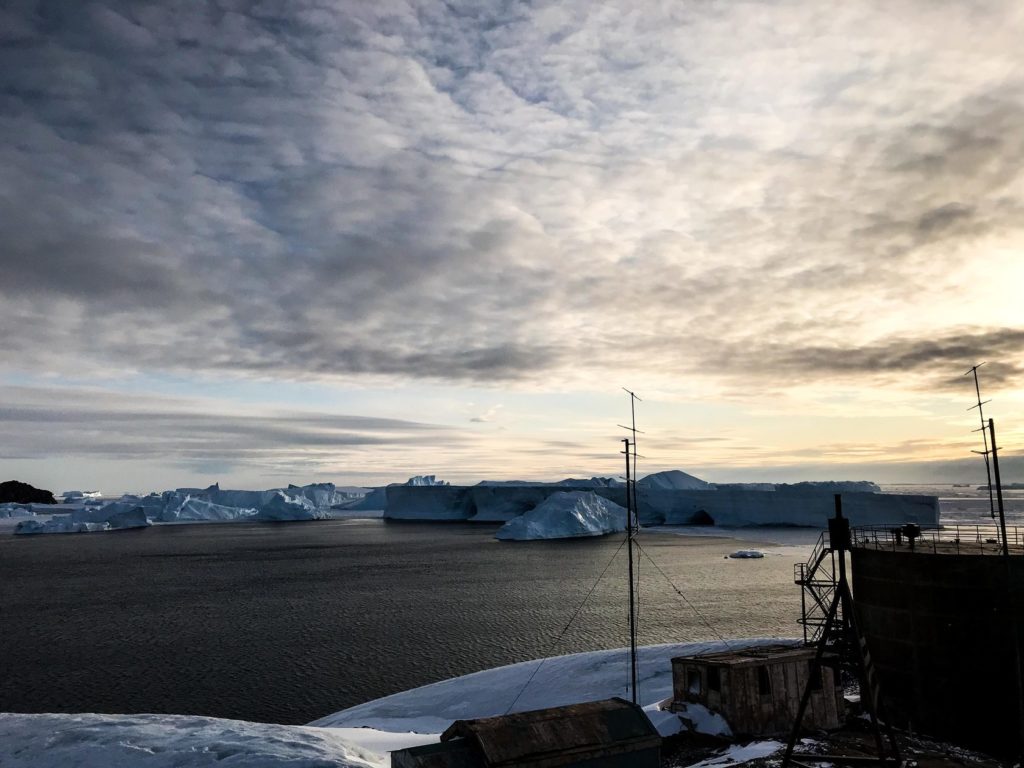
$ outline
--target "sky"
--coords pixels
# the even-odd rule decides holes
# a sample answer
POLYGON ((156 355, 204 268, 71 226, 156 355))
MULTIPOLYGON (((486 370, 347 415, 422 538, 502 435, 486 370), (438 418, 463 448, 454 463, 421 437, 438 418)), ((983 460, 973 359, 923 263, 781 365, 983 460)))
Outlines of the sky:
POLYGON ((621 474, 619 451, 634 389, 642 473, 678 467, 712 481, 871 479, 881 482, 984 482, 972 379, 963 373, 978 362, 987 415, 996 418, 1005 480, 1024 480, 1024 65, 1024 6, 1017 2, 738 2, 272 1, 10 2, 0 11, 0 474, 53 489, 149 490, 219 482, 225 487, 269 487, 287 482, 385 483, 428 472, 456 482, 621 474))

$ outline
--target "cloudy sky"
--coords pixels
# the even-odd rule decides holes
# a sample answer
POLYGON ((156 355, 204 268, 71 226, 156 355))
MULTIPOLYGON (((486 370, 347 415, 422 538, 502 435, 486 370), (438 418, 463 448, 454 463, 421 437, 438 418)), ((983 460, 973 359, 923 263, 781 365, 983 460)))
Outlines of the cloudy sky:
POLYGON ((613 474, 629 404, 622 385, 635 389, 647 471, 678 466, 713 480, 867 478, 885 481, 982 478, 967 367, 978 361, 1010 467, 1024 481, 1024 83, 1024 7, 1018 2, 731 2, 281 1, 13 2, 0 9, 0 473, 57 489, 81 486, 126 490, 212 482, 263 487, 290 481, 384 482, 430 471, 452 480, 613 474))

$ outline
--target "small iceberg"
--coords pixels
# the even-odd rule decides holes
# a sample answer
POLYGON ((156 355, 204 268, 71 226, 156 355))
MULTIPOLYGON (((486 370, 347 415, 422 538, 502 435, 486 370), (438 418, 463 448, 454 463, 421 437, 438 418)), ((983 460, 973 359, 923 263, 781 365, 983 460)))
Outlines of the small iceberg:
POLYGON ((627 513, 624 508, 590 491, 555 492, 533 509, 507 522, 495 533, 495 538, 502 540, 527 540, 568 538, 598 536, 625 530, 627 513))
POLYGON ((752 549, 741 549, 729 554, 727 557, 731 559, 759 559, 765 556, 764 552, 752 549))

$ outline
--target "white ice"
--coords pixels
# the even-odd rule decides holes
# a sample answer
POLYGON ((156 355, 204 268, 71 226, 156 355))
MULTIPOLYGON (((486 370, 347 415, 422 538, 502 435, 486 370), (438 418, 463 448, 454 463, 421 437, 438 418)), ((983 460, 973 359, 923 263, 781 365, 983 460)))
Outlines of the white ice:
MULTIPOLYGON (((459 677, 379 699, 329 715, 306 726, 289 726, 179 715, 0 714, 0 764, 7 768, 198 768, 228 765, 240 768, 287 766, 295 768, 387 768, 389 751, 432 742, 456 719, 477 718, 620 696, 629 699, 627 649, 582 653, 520 663, 459 677)), ((639 673, 638 700, 662 735, 678 731, 680 718, 658 707, 672 695, 671 657, 781 642, 776 638, 761 639, 649 646, 638 649, 639 673)), ((773 741, 732 748, 703 765, 722 765, 771 753, 779 748, 773 741)))
POLYGON ((667 490, 709 490, 714 488, 715 486, 680 470, 669 470, 648 475, 637 481, 636 486, 640 488, 667 490))
MULTIPOLYGON (((513 664, 443 681, 378 699, 343 710, 314 721, 309 725, 327 727, 366 727, 388 732, 436 734, 443 732, 454 720, 484 717, 620 696, 629 700, 631 693, 627 688, 629 657, 627 648, 581 653, 513 664)), ((671 659, 675 657, 791 641, 773 638, 739 640, 645 646, 638 649, 639 703, 643 706, 656 706, 672 695, 671 659)))
POLYGON ((626 509, 589 491, 555 492, 531 510, 505 523, 495 534, 495 538, 502 540, 528 540, 596 536, 626 530, 626 509))
POLYGON ((269 768, 274 765, 295 768, 384 768, 390 763, 385 757, 350 742, 339 731, 301 726, 288 726, 193 716, 162 715, 34 714, 0 714, 0 764, 6 768, 194 768, 222 766, 237 768, 269 768))

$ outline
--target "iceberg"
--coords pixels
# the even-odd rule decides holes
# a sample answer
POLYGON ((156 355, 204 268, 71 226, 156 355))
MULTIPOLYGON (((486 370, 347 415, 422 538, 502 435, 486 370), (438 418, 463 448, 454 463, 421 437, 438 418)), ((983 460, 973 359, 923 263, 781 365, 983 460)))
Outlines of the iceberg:
MULTIPOLYGON (((712 491, 679 491, 672 510, 665 516, 664 525, 690 525, 696 521, 723 527, 790 526, 825 528, 835 509, 833 493, 806 488, 795 490, 780 486, 774 491, 747 490, 722 488, 712 491)), ((853 526, 894 525, 913 523, 927 527, 937 526, 939 518, 938 498, 933 496, 852 492, 841 494, 844 515, 853 526)))
POLYGON ((35 514, 31 506, 12 503, 0 504, 0 518, 31 517, 35 514))
MULTIPOLYGON (((833 481, 786 484, 761 483, 711 484, 678 469, 648 475, 636 483, 637 512, 640 525, 713 525, 725 527, 771 526, 824 527, 834 512, 834 494, 842 494, 845 513, 854 526, 917 524, 931 528, 939 524, 938 497, 882 493, 876 484, 866 481, 833 481)), ((453 520, 479 522, 509 522, 529 512, 555 493, 574 490, 588 490, 616 505, 626 506, 625 486, 613 478, 568 479, 553 483, 521 481, 484 481, 474 486, 391 485, 386 488, 385 518, 400 520, 453 520)))
POLYGON ((446 486, 450 484, 446 481, 437 480, 435 475, 424 475, 422 476, 415 476, 408 479, 404 485, 409 486, 421 487, 422 486, 446 486))
POLYGON ((553 494, 566 490, 558 486, 530 485, 487 485, 481 484, 468 489, 470 508, 475 511, 470 520, 474 522, 507 522, 532 510, 553 494))
POLYGON ((349 502, 334 506, 353 511, 374 510, 386 510, 387 502, 386 488, 381 487, 373 489, 361 497, 354 498, 349 502))
POLYGON ((85 491, 73 490, 71 491, 65 491, 62 496, 62 502, 66 504, 71 503, 82 502, 86 500, 95 500, 100 499, 102 495, 100 491, 85 491))
POLYGON ((468 520, 474 513, 471 506, 470 488, 462 486, 440 485, 393 485, 386 486, 385 492, 386 496, 385 518, 400 520, 445 520, 449 521, 468 520))
POLYGON ((177 499, 173 499, 166 506, 155 520, 162 522, 171 522, 230 521, 254 518, 257 513, 257 509, 232 507, 217 504, 203 499, 187 496, 177 504, 177 499))
POLYGON ((714 485, 680 470, 669 470, 655 473, 646 476, 636 482, 637 488, 656 490, 708 490, 715 489, 714 485))
POLYGON ((97 523, 72 520, 70 515, 59 515, 47 521, 32 519, 20 521, 13 532, 18 535, 49 534, 56 533, 79 533, 96 532, 110 530, 109 524, 102 522, 97 523))
POLYGON ((328 519, 329 515, 326 511, 319 508, 311 501, 303 496, 291 496, 281 490, 277 490, 268 502, 261 506, 254 519, 262 521, 295 521, 328 519))
POLYGON ((733 559, 760 559, 765 557, 764 553, 759 550, 749 549, 740 549, 731 553, 726 557, 733 559))
POLYGON ((495 538, 502 540, 524 540, 551 539, 599 536, 618 531, 624 531, 626 526, 626 509, 590 491, 555 492, 532 510, 509 521, 496 532, 495 538))
POLYGON ((139 504, 128 501, 111 503, 101 507, 84 507, 75 509, 68 514, 58 514, 45 521, 34 519, 21 521, 14 530, 14 534, 75 533, 80 533, 148 527, 150 523, 143 507, 139 504))

